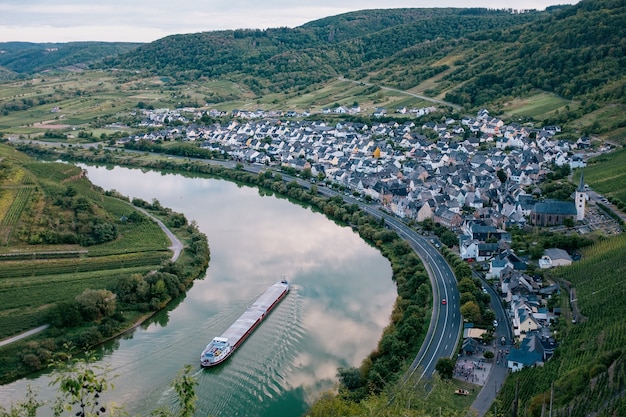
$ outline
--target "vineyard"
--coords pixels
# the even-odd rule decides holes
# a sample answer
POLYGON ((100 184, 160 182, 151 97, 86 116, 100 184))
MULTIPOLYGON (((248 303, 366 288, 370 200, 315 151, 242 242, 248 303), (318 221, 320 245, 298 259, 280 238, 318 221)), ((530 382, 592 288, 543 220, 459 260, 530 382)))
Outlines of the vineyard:
POLYGON ((626 204, 626 188, 622 185, 626 183, 626 167, 624 163, 626 156, 626 150, 619 150, 591 159, 588 165, 584 170, 585 181, 589 183, 594 189, 608 197, 614 197, 626 204))
POLYGON ((523 370, 512 375, 504 386, 500 398, 504 405, 513 404, 516 383, 519 379, 520 406, 528 408, 528 415, 540 415, 542 402, 549 398, 552 386, 555 409, 552 416, 586 416, 592 411, 598 411, 598 415, 610 415, 617 410, 623 410, 626 405, 624 394, 626 387, 626 325, 623 302, 626 296, 626 235, 621 235, 597 243, 583 252, 583 260, 555 272, 559 277, 570 282, 576 290, 577 302, 585 321, 574 324, 557 323, 561 333, 559 337, 561 345, 553 358, 541 368, 523 370))
POLYGON ((0 245, 7 245, 9 242, 15 227, 17 225, 22 213, 30 198, 32 190, 31 186, 19 188, 14 196, 13 201, 1 222, 0 223, 0 245))
POLYGON ((10 283, 13 278, 33 277, 69 274, 74 274, 84 272, 103 270, 110 270, 139 267, 144 266, 148 267, 152 266, 159 265, 170 256, 170 252, 135 252, 137 253, 121 254, 109 256, 71 259, 33 260, 26 262, 4 261, 0 264, 2 268, 2 275, 0 275, 0 289, 10 283))
POLYGON ((113 287, 120 277, 135 274, 144 274, 158 269, 171 255, 168 249, 169 241, 158 225, 139 212, 126 201, 104 193, 86 179, 81 168, 65 163, 44 163, 25 158, 22 154, 0 145, 0 156, 3 161, 0 185, 0 297, 0 339, 45 323, 47 312, 55 303, 72 300, 85 289, 100 289, 113 287), (62 229, 64 223, 72 223, 84 228, 95 220, 113 224, 117 234, 114 239, 85 247, 73 242, 53 243, 32 238, 46 236, 46 230, 57 228, 57 236, 79 235, 69 229, 62 229), (88 219, 81 226, 75 212, 88 219), (131 216, 135 222, 120 221, 131 216))
POLYGON ((112 286, 120 276, 137 273, 142 274, 155 267, 154 264, 150 266, 129 266, 112 270, 97 270, 69 274, 51 275, 41 275, 36 277, 12 278, 0 278, 0 298, 4 300, 0 309, 0 339, 37 326, 46 323, 47 308, 54 303, 71 300, 87 288, 107 288, 112 286))

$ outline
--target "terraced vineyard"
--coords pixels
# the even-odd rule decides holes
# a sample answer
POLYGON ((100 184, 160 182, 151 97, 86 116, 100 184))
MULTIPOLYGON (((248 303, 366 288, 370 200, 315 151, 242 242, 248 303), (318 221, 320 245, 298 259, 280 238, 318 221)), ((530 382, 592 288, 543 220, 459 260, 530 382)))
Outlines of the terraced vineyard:
POLYGON ((30 198, 32 190, 32 186, 26 186, 18 189, 13 198, 13 202, 0 223, 0 245, 7 245, 24 209, 30 198))
POLYGON ((626 205, 626 189, 624 185, 626 182, 626 164, 623 163, 626 159, 626 150, 618 150, 590 160, 588 165, 584 170, 585 179, 594 189, 608 197, 614 197, 626 205))
POLYGON ((169 241, 158 225, 138 212, 128 202, 107 194, 86 179, 80 167, 63 163, 44 163, 31 160, 0 144, 1 175, 0 179, 0 295, 0 339, 46 323, 48 309, 56 303, 71 300, 86 289, 110 289, 122 275, 145 274, 158 269, 171 255, 168 249, 169 241), (80 245, 81 236, 90 236, 92 224, 107 224, 112 237, 98 244, 80 245), (120 220, 134 213, 135 222, 120 220))

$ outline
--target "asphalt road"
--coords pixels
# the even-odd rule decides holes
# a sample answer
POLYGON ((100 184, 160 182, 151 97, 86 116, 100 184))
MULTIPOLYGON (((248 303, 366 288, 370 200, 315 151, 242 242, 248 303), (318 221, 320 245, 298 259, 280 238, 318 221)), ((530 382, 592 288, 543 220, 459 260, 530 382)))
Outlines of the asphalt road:
POLYGON ((430 325, 424 343, 417 356, 411 365, 411 371, 421 370, 420 378, 432 376, 435 371, 435 366, 439 358, 443 357, 450 358, 455 357, 458 342, 461 335, 462 319, 460 312, 460 297, 458 291, 456 277, 440 252, 435 248, 422 236, 396 218, 384 213, 386 223, 395 229, 411 246, 422 260, 429 275, 433 291, 433 310, 430 325), (444 298, 446 303, 442 304, 444 298))
MULTIPOLYGON (((498 392, 505 381, 508 375, 506 356, 493 364, 482 389, 477 396, 471 407, 478 417, 484 416, 490 408, 497 395, 498 392)), ((482 280, 483 286, 487 291, 491 297, 490 307, 494 311, 498 325, 494 334, 494 346, 496 350, 505 350, 514 347, 511 343, 513 339, 513 334, 510 321, 499 296, 494 288, 489 285, 484 279, 482 275, 474 271, 474 275, 482 280), (503 346, 500 341, 505 336, 506 342, 503 346)))

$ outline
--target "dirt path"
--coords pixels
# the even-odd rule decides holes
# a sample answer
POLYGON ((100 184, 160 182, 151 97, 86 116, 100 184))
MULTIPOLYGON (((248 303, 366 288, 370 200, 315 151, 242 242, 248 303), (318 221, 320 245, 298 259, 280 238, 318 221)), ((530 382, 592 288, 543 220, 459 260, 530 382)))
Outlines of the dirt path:
POLYGON ((178 258, 183 249, 183 245, 173 233, 167 228, 162 221, 155 217, 145 210, 139 207, 133 206, 136 209, 140 211, 147 216, 154 220, 168 237, 171 243, 169 249, 173 251, 172 262, 175 262, 178 258))
POLYGON ((45 324, 47 325, 40 326, 15 336, 0 341, 0 347, 3 346, 7 345, 14 342, 25 338, 42 331, 48 328, 50 324, 45 324))
POLYGON ((366 86, 377 86, 384 90, 397 92, 437 104, 448 106, 458 111, 462 110, 460 105, 448 102, 434 98, 421 95, 403 90, 393 88, 356 80, 352 80, 342 77, 338 77, 338 80, 342 81, 346 81, 358 84, 362 84, 366 86))

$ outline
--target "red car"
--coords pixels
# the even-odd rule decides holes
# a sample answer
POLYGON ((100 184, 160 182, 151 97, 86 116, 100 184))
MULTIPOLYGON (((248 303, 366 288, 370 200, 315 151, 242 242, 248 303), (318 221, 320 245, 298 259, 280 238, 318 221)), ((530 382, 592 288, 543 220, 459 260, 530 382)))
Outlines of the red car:
POLYGON ((442 300, 442 305, 446 305, 447 302, 445 298, 443 299, 442 300))

